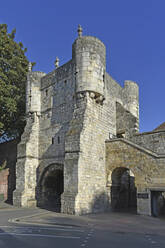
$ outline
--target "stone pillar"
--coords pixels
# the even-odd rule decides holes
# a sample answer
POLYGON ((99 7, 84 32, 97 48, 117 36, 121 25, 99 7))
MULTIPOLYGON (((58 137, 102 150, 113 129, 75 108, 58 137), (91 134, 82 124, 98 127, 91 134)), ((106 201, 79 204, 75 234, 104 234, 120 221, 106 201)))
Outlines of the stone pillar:
POLYGON ((40 87, 41 79, 45 74, 41 72, 28 72, 27 90, 27 94, 26 99, 27 99, 26 108, 27 117, 26 122, 26 126, 24 132, 21 137, 21 141, 18 146, 17 160, 16 169, 16 189, 14 192, 13 199, 14 205, 28 207, 32 206, 36 206, 36 198, 35 194, 36 188, 36 170, 38 166, 39 162, 39 127, 40 109, 41 105, 40 98, 40 87))
POLYGON ((146 188, 142 189, 141 186, 139 190, 137 187, 137 213, 141 215, 147 215, 151 216, 151 193, 150 191, 145 189, 146 188))
POLYGON ((61 205, 61 210, 63 213, 76 214, 75 206, 76 204, 76 200, 78 192, 78 180, 79 182, 78 170, 79 158, 82 151, 81 152, 80 143, 80 137, 82 130, 83 126, 84 114, 86 106, 85 100, 83 96, 82 98, 77 98, 75 103, 73 116, 71 121, 70 122, 68 131, 65 138, 65 152, 64 173, 64 192, 62 195, 61 199, 62 207, 61 205))
POLYGON ((79 215, 83 214, 99 212, 104 212, 108 208, 109 202, 109 193, 106 186, 105 163, 105 139, 108 138, 109 132, 104 122, 99 117, 103 110, 102 104, 96 102, 96 98, 91 98, 89 92, 84 92, 77 95, 77 108, 75 108, 73 119, 70 124, 70 128, 67 134, 65 145, 65 153, 64 176, 64 192, 62 198, 62 212, 79 215), (104 130, 101 133, 100 130, 104 130))

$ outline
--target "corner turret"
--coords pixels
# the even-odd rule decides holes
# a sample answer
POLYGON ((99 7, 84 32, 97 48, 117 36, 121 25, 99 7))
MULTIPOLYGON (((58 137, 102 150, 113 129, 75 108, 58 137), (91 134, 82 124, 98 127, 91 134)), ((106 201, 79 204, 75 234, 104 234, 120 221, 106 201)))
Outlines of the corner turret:
POLYGON ((45 73, 41 72, 36 72, 38 71, 32 72, 31 62, 30 64, 29 62, 29 70, 27 76, 26 93, 26 114, 36 112, 40 112, 41 101, 40 100, 40 90, 41 78, 46 75, 45 73))
POLYGON ((76 68, 75 74, 76 76, 76 93, 80 93, 86 91, 94 93, 96 97, 100 96, 104 97, 104 82, 105 78, 106 60, 106 50, 104 44, 98 39, 94 37, 90 36, 82 36, 82 29, 80 25, 78 28, 78 37, 73 44, 72 49, 72 58, 75 62, 76 68))
POLYGON ((130 111, 131 114, 136 117, 135 130, 138 131, 139 131, 139 88, 137 84, 137 83, 134 82, 129 80, 126 80, 124 83, 124 96, 125 104, 126 108, 130 111))

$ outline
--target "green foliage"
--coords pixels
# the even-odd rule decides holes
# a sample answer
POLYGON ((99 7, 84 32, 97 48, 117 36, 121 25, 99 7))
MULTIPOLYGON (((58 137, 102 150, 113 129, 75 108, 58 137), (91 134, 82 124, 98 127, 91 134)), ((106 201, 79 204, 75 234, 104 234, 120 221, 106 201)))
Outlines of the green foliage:
POLYGON ((6 159, 0 166, 0 172, 6 168, 7 163, 6 159))
POLYGON ((26 77, 28 69, 28 61, 25 55, 26 50, 21 42, 18 43, 14 40, 16 31, 15 29, 10 33, 8 33, 7 26, 6 24, 0 24, 0 136, 4 135, 9 138, 17 136, 21 134, 24 128, 25 122, 25 91, 26 77))

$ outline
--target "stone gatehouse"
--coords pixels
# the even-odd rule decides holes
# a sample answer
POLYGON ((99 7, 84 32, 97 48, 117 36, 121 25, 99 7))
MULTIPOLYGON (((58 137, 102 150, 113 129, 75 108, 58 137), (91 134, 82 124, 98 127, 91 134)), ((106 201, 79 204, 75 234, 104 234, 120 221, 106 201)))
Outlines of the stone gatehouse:
POLYGON ((27 76, 26 99, 26 111, 27 121, 25 129, 18 147, 16 170, 16 189, 13 197, 15 205, 27 207, 33 206, 48 207, 64 213, 81 214, 105 211, 109 209, 134 208, 141 214, 158 214, 164 206, 163 192, 165 191, 165 131, 156 131, 148 133, 139 134, 139 92, 138 85, 131 81, 125 81, 123 89, 106 71, 106 48, 100 40, 91 36, 82 36, 82 29, 79 25, 78 32, 78 37, 74 42, 72 48, 72 59, 60 67, 58 57, 55 63, 56 68, 51 73, 35 72, 31 71, 31 64, 27 76))

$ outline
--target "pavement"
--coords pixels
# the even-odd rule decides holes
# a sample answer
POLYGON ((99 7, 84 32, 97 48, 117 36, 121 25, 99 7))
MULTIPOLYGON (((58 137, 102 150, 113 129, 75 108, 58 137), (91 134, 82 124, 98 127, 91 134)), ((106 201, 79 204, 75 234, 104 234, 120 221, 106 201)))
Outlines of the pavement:
POLYGON ((35 247, 36 248, 47 247, 47 244, 52 245, 56 245, 56 247, 72 247, 79 248, 77 247, 114 248, 119 248, 127 246, 129 248, 141 248, 139 247, 148 248, 165 248, 165 218, 156 218, 148 216, 143 216, 131 213, 123 212, 112 212, 79 216, 68 215, 37 208, 32 209, 22 208, 16 208, 12 206, 4 205, 0 209, 0 221, 1 225, 0 230, 0 235, 2 242, 0 239, 0 247, 13 247, 13 242, 15 242, 15 247, 22 248, 22 241, 24 247, 31 248, 35 247), (13 241, 9 240, 9 234, 13 241), (9 246, 5 246, 10 242, 9 246))
POLYGON ((165 235, 165 218, 157 218, 149 216, 145 216, 124 212, 111 212, 78 216, 69 215, 40 209, 36 209, 37 213, 31 215, 23 216, 19 218, 15 218, 9 219, 9 222, 20 224, 27 224, 52 226, 59 226, 75 228, 90 228, 92 227, 98 230, 107 230, 115 232, 126 233, 126 232, 130 233, 149 234, 156 235, 154 234, 165 235))
POLYGON ((75 227, 85 227, 90 225, 88 218, 81 216, 66 215, 64 214, 52 212, 50 211, 42 210, 39 213, 27 216, 25 216, 18 218, 13 218, 8 221, 14 223, 20 224, 18 223, 25 224, 41 225, 52 226, 56 226, 75 227))
POLYGON ((10 211, 16 210, 20 211, 25 212, 25 215, 23 216, 14 218, 14 217, 9 219, 10 224, 11 223, 20 224, 25 224, 42 225, 46 225, 55 226, 53 225, 62 226, 68 226, 74 227, 87 226, 89 225, 88 220, 89 222, 88 218, 84 218, 83 216, 76 216, 59 213, 54 212, 39 208, 31 208, 31 210, 35 210, 35 214, 27 215, 25 210, 30 210, 30 208, 19 208, 12 205, 8 204, 4 202, 0 202, 0 212, 1 210, 10 211))
POLYGON ((14 209, 15 207, 13 205, 6 203, 2 201, 0 201, 0 209, 14 209))
POLYGON ((26 213, 23 216, 14 218, 14 217, 9 219, 9 222, 18 224, 22 224, 45 225, 55 226, 78 227, 83 227, 94 226, 99 229, 105 228, 112 229, 117 231, 132 232, 147 233, 149 232, 154 234, 157 233, 161 233, 165 234, 165 217, 159 218, 148 216, 144 216, 136 214, 125 212, 111 212, 94 214, 90 214, 81 216, 77 216, 59 213, 38 208, 34 208, 31 210, 35 210, 35 214, 26 215, 27 208, 17 208, 9 204, 0 201, 0 210, 19 210, 26 213))

